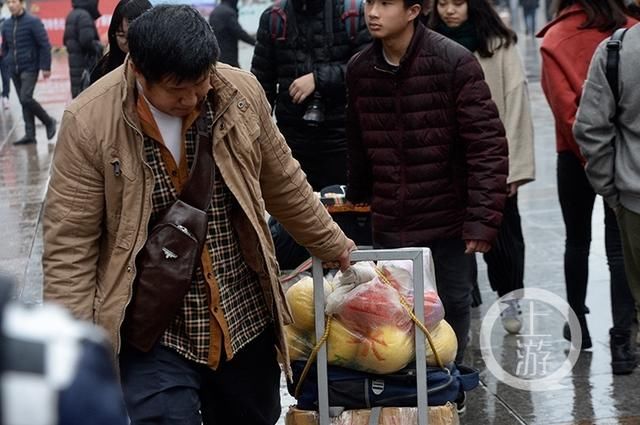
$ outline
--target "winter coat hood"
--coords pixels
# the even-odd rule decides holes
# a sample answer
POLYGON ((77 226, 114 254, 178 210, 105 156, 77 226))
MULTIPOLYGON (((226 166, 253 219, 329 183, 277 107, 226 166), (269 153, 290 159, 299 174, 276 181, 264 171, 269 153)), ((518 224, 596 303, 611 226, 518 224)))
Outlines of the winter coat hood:
POLYGON ((98 19, 101 15, 98 9, 98 0, 72 0, 72 7, 75 9, 82 9, 87 11, 91 16, 94 20, 98 19))

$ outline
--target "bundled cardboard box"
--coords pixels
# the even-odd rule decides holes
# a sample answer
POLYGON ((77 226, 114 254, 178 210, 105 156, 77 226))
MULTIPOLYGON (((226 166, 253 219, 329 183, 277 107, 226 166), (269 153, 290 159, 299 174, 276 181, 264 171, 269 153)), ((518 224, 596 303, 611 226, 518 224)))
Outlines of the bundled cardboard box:
MULTIPOLYGON (((418 423, 417 414, 417 409, 409 407, 402 408, 392 407, 387 407, 382 409, 379 420, 378 425, 413 425, 418 423)), ((455 405, 448 402, 445 406, 439 406, 429 407, 429 425, 460 425, 458 414, 455 405)), ((345 411, 337 417, 331 418, 331 425, 369 425, 370 410, 349 410, 345 411)), ((285 419, 285 425, 318 425, 318 412, 300 410, 294 407, 290 407, 285 419)))

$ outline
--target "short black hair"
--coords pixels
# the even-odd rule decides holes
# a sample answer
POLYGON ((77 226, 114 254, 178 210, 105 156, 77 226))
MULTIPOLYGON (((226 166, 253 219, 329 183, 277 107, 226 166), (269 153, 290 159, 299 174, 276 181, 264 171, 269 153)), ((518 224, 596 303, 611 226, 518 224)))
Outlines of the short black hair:
POLYGON ((414 5, 420 5, 422 9, 424 1, 422 0, 403 0, 405 10, 410 8, 414 5))
POLYGON ((183 5, 169 5, 165 4, 156 6, 145 12, 132 23, 128 31, 128 42, 130 57, 137 69, 149 83, 156 83, 168 78, 174 79, 178 82, 200 79, 218 59, 220 50, 212 28, 202 15, 194 7, 183 5))

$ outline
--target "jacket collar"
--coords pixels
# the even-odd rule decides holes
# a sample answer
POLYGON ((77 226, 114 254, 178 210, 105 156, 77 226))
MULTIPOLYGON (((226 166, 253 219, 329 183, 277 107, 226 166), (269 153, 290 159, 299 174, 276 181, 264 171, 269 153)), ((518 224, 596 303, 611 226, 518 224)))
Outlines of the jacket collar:
MULTIPOLYGON (((235 121, 234 117, 228 117, 224 115, 227 110, 233 111, 237 108, 229 108, 234 101, 238 94, 238 89, 230 82, 217 70, 215 66, 211 66, 211 73, 210 82, 212 89, 209 94, 209 100, 213 102, 214 116, 213 122, 214 126, 218 124, 217 121, 221 121, 218 126, 219 131, 215 132, 214 143, 225 135, 233 125, 235 121)), ((136 107, 137 97, 136 79, 129 65, 129 56, 125 60, 121 85, 122 110, 124 118, 137 132, 141 133, 141 126, 136 107)), ((239 104, 240 109, 243 109, 240 103, 239 104)))
POLYGON ((394 74, 402 72, 402 70, 408 67, 416 56, 416 53, 420 48, 425 37, 427 30, 425 26, 417 19, 415 27, 414 33, 406 52, 400 61, 399 68, 388 64, 384 57, 382 43, 379 39, 374 40, 374 44, 373 44, 376 54, 375 53, 374 65, 376 69, 385 72, 389 72, 394 74))
POLYGON ((536 37, 541 38, 545 35, 550 28, 554 26, 560 22, 577 15, 584 14, 584 10, 580 5, 576 3, 560 11, 557 17, 551 21, 540 30, 536 35, 536 37))

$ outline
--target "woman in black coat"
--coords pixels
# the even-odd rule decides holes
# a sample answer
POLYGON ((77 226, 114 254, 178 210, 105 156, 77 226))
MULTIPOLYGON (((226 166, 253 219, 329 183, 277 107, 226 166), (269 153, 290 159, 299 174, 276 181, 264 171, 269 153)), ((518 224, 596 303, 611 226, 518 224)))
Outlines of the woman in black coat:
POLYGON ((127 35, 128 28, 130 23, 144 12, 152 7, 151 3, 147 0, 120 0, 114 10, 108 32, 108 37, 109 43, 108 52, 100 59, 91 73, 90 80, 91 84, 121 65, 122 65, 128 52, 127 35))
POLYGON ((64 45, 67 47, 72 97, 75 98, 89 83, 89 74, 102 54, 102 48, 94 21, 100 16, 98 9, 98 0, 72 0, 73 9, 66 18, 64 37, 64 45))

